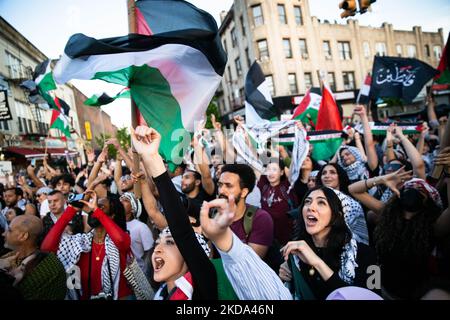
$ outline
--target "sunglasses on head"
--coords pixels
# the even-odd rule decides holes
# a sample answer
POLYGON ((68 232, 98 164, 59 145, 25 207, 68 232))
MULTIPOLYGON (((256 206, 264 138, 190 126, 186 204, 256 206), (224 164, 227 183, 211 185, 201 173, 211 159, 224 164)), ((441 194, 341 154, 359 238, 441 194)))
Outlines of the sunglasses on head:
POLYGON ((391 172, 399 170, 403 165, 400 163, 389 163, 385 165, 384 166, 383 168, 385 172, 389 172, 389 171, 391 172))
POLYGON ((132 177, 129 175, 124 175, 126 176, 122 176, 120 179, 120 181, 123 181, 132 180, 132 177))

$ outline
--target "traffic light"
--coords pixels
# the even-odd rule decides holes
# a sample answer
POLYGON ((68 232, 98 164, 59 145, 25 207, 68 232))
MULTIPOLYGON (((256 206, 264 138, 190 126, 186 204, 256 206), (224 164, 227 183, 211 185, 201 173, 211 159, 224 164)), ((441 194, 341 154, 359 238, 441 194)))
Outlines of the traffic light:
POLYGON ((341 18, 345 18, 347 17, 356 15, 357 8, 356 4, 356 0, 348 0, 344 1, 339 4, 339 8, 346 10, 342 13, 341 14, 341 18))
POLYGON ((361 14, 365 13, 370 7, 372 3, 376 2, 376 0, 359 0, 359 9, 361 14))

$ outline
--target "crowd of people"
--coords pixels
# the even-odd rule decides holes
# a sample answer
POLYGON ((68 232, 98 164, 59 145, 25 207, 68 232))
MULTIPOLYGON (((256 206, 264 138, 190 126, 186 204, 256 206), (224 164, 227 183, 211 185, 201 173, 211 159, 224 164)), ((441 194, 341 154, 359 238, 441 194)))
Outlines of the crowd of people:
MULTIPOLYGON (((296 181, 289 180, 292 149, 271 143, 270 157, 262 173, 236 157, 232 143, 224 136, 220 123, 212 118, 211 148, 195 133, 192 140, 192 152, 174 169, 157 153, 163 137, 152 127, 140 126, 130 130, 133 149, 140 158, 139 164, 134 163, 131 149, 126 151, 116 139, 109 139, 99 156, 88 151, 88 165, 56 168, 45 158, 42 166, 27 166, 25 175, 18 175, 0 189, 0 297, 11 299, 85 300, 92 299, 140 299, 140 290, 147 290, 147 296, 157 300, 234 300, 303 300, 356 299, 389 300, 450 299, 450 123, 447 116, 437 118, 432 99, 427 105, 428 119, 419 134, 406 134, 393 122, 384 136, 374 136, 371 131, 367 109, 361 105, 354 107, 363 128, 362 132, 350 128, 333 158, 328 161, 312 159, 310 148, 296 181), (117 159, 107 159, 107 145, 113 145, 117 151, 117 159)), ((245 125, 242 119, 236 118, 237 126, 245 125)), ((305 130, 301 123, 296 123, 301 130, 305 130)))

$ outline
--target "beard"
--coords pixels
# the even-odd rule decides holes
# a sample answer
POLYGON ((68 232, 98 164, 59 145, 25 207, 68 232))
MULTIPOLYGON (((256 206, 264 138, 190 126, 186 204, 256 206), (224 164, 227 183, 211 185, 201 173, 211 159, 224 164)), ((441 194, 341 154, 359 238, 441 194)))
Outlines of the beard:
POLYGON ((182 185, 182 192, 186 194, 187 194, 194 190, 195 188, 195 184, 193 183, 194 184, 186 185, 184 188, 182 185))

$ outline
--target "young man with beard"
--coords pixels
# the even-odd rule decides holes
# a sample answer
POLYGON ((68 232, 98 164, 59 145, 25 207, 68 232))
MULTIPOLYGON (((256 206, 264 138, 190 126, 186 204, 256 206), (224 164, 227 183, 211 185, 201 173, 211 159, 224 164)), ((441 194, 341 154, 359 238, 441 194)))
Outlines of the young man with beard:
POLYGON ((19 188, 14 187, 12 188, 8 188, 4 191, 3 196, 6 206, 3 210, 0 211, 0 214, 4 216, 5 218, 6 212, 8 212, 11 208, 15 207, 18 207, 26 212, 28 211, 32 213, 35 209, 33 205, 29 203, 23 204, 23 201, 21 201, 23 198, 23 191, 19 188))
POLYGON ((256 178, 253 169, 247 165, 243 164, 231 164, 223 166, 218 185, 218 190, 219 198, 223 198, 228 199, 229 195, 233 195, 237 206, 235 218, 231 225, 231 229, 238 237, 241 241, 247 244, 263 259, 273 241, 274 233, 273 221, 269 213, 261 209, 257 209, 254 214, 252 221, 252 226, 251 231, 247 236, 244 225, 245 216, 249 211, 250 206, 246 205, 245 199, 255 186, 255 182, 256 178))

